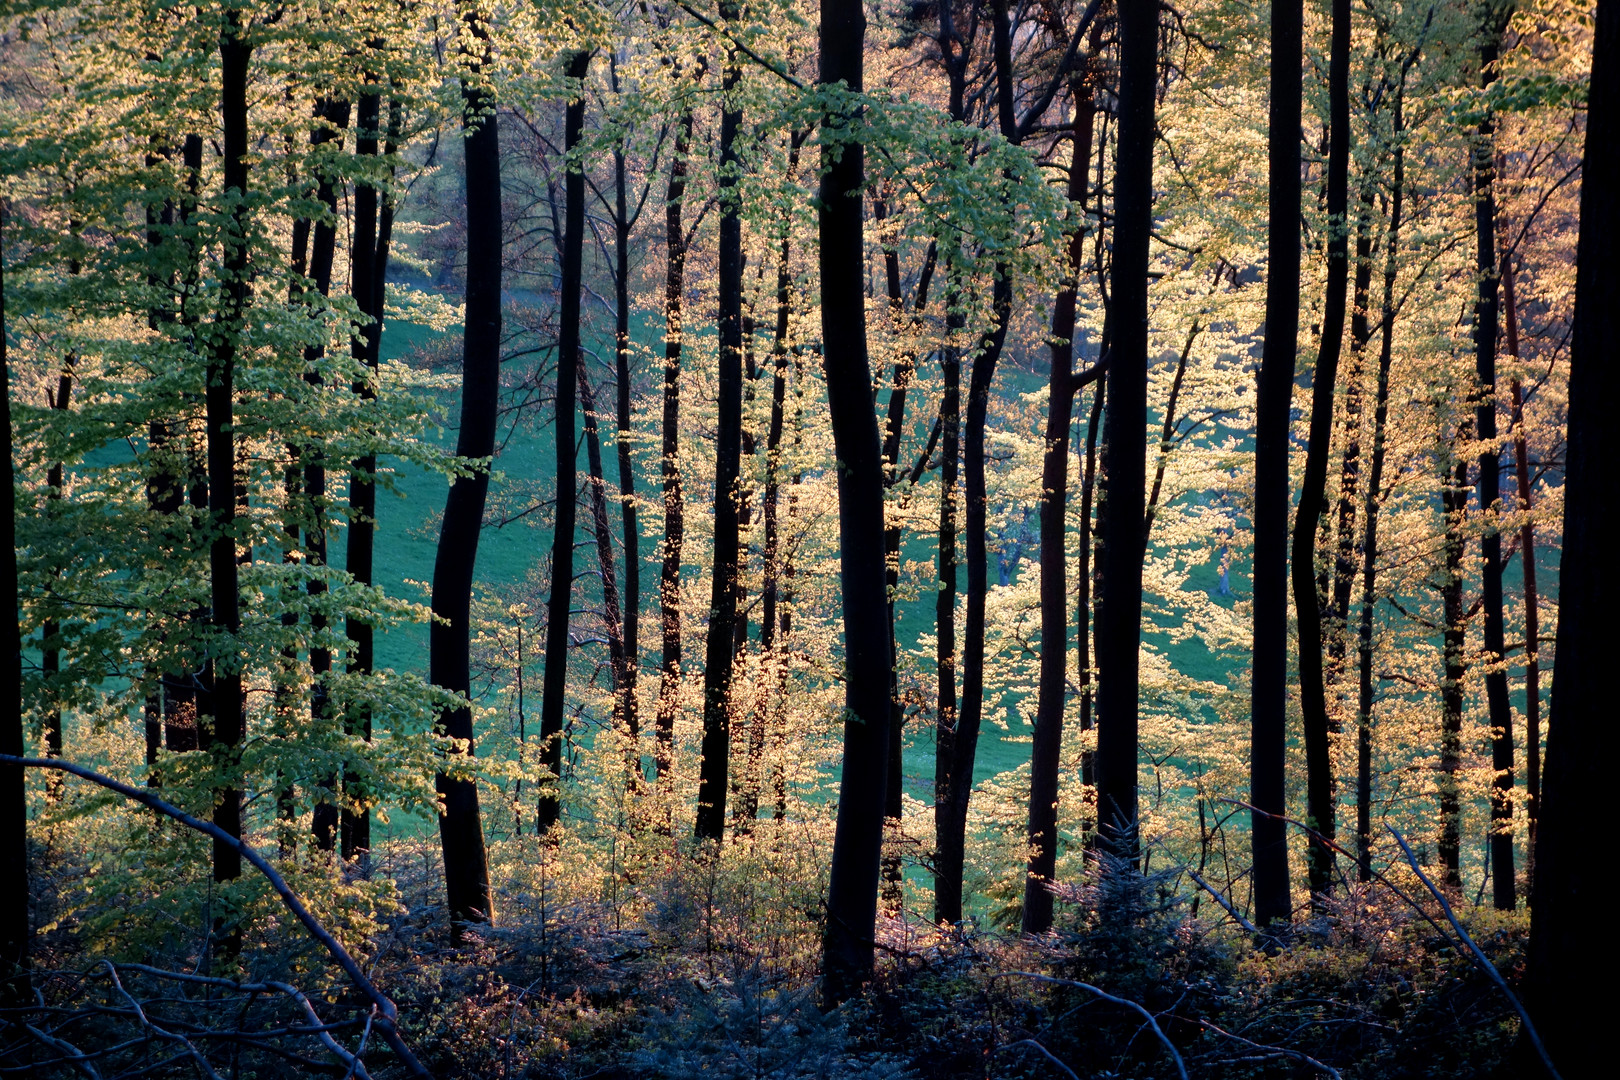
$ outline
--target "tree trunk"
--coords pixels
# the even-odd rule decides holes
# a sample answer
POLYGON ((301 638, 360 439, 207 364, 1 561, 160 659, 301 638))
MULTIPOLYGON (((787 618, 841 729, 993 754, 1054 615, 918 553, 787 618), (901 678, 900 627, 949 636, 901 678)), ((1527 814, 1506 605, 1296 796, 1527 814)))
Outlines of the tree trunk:
POLYGON ((632 223, 628 213, 626 167, 623 146, 615 149, 615 252, 617 272, 615 283, 615 348, 617 455, 623 550, 623 592, 622 637, 624 659, 619 677, 620 708, 625 730, 635 750, 635 780, 640 777, 639 724, 636 695, 639 671, 640 551, 639 525, 635 497, 635 472, 631 454, 632 434, 632 390, 630 372, 630 348, 629 243, 632 223))
MULTIPOLYGON (((1492 762, 1495 775, 1492 785, 1490 853, 1493 881, 1493 902, 1498 911, 1516 908, 1515 860, 1513 838, 1513 727, 1505 667, 1504 607, 1500 531, 1493 518, 1501 511, 1499 496, 1500 448, 1497 440, 1495 374, 1499 313, 1495 241, 1494 158, 1494 123, 1488 115, 1480 124, 1473 154, 1472 176, 1476 215, 1478 294, 1474 310, 1474 327, 1477 386, 1476 433, 1482 447, 1478 461, 1477 482, 1480 511, 1487 521, 1481 540, 1483 560, 1483 626, 1486 695, 1492 731, 1492 762)), ((1495 81, 1498 49, 1494 28, 1481 48, 1482 88, 1495 81)))
MULTIPOLYGON (((1330 136, 1326 192, 1329 223, 1326 284, 1321 338, 1313 382, 1312 408, 1306 465, 1292 539, 1291 570, 1297 629, 1302 724, 1306 755, 1307 820, 1315 832, 1330 841, 1336 836, 1329 718, 1323 658, 1322 596, 1317 586, 1316 565, 1317 534, 1326 509, 1325 486, 1332 438, 1334 397, 1344 332, 1348 267, 1349 52, 1351 29, 1351 0, 1333 0, 1329 70, 1330 136)), ((1307 843, 1307 869, 1313 908, 1332 889, 1334 866, 1332 848, 1312 836, 1307 843)))
MULTIPOLYGON (((1516 374, 1511 383, 1512 405, 1511 420, 1514 440, 1518 509, 1525 517, 1520 529, 1520 544, 1524 597, 1526 704, 1526 805, 1528 838, 1527 867, 1532 873, 1541 781, 1540 671, 1539 658, 1539 607, 1534 523, 1530 516, 1532 494, 1523 410, 1523 391, 1520 379, 1516 374)), ((1505 258, 1503 264, 1504 299, 1506 306, 1506 336, 1509 353, 1516 362, 1520 359, 1513 268, 1505 258)))
POLYGON ((1108 506, 1100 531, 1105 560, 1097 624, 1097 666, 1104 674, 1098 697, 1097 789, 1100 838, 1115 856, 1134 865, 1137 859, 1138 699, 1142 572, 1145 553, 1144 510, 1148 313, 1148 249, 1152 224, 1154 116, 1159 37, 1156 5, 1132 3, 1119 5, 1119 77, 1112 285, 1109 402, 1104 429, 1103 494, 1108 506))
MULTIPOLYGON (((245 328, 248 293, 249 242, 246 200, 248 191, 248 71, 251 53, 237 9, 227 9, 220 41, 224 202, 232 208, 224 244, 221 271, 223 295, 208 359, 205 403, 210 532, 210 597, 213 627, 227 641, 234 642, 240 630, 239 554, 233 404, 238 342, 245 328)), ((233 838, 241 838, 242 797, 239 754, 244 735, 244 710, 241 653, 227 651, 217 658, 212 690, 213 740, 219 751, 213 823, 233 838)), ((240 878, 241 855, 235 846, 216 839, 213 845, 213 879, 219 884, 240 878)), ((241 927, 228 917, 216 918, 215 934, 227 956, 239 950, 241 927)))
MULTIPOLYGON (((0 894, 0 1000, 7 1005, 31 1003, 29 900, 30 896, 25 769, 19 765, 0 765, 0 864, 10 868, 8 885, 0 894)), ((0 240, 0 435, 4 444, 5 482, 0 495, 0 532, 5 540, 0 546, 0 586, 14 609, 20 596, 16 553, 14 444, 10 405, 8 335, 5 317, 3 240, 0 240)), ((19 623, 13 613, 0 621, 0 656, 6 666, 4 709, 8 715, 0 723, 0 755, 25 757, 24 713, 21 694, 22 646, 19 623)), ((0 238, 4 231, 6 203, 0 199, 0 238)))
MULTIPOLYGON (((740 102, 734 98, 742 76, 737 52, 730 50, 724 71, 719 154, 718 342, 719 346, 712 586, 705 657, 703 729, 695 836, 701 840, 720 840, 724 833, 729 765, 731 686, 734 662, 739 570, 739 482, 742 429, 742 281, 740 160, 736 144, 741 122, 740 102)), ((731 0, 720 6, 721 19, 735 20, 740 8, 731 0)))
MULTIPOLYGON (((358 391, 364 401, 374 399, 384 315, 388 258, 394 207, 391 194, 379 202, 377 188, 357 181, 354 195, 355 218, 351 252, 351 292, 363 317, 369 320, 351 340, 351 356, 365 362, 369 376, 358 391)), ((351 474, 351 519, 346 567, 357 582, 371 585, 376 508, 375 457, 366 457, 351 474)), ((345 862, 358 859, 363 873, 369 873, 370 827, 369 793, 351 769, 345 771, 344 788, 347 803, 340 821, 340 856, 345 862)), ((376 155, 380 97, 368 94, 360 96, 357 154, 376 155)), ((346 633, 354 642, 353 673, 370 674, 374 661, 373 627, 360 620, 347 620, 346 633)), ((373 730, 369 706, 354 707, 346 725, 349 734, 369 741, 373 730)), ((392 157, 403 125, 402 108, 397 99, 390 106, 384 155, 392 157)))
POLYGON ((633 785, 638 756, 634 749, 634 734, 628 730, 622 702, 627 663, 622 627, 623 623, 612 542, 611 526, 606 503, 606 485, 595 401, 584 363, 575 366, 587 451, 588 479, 591 497, 592 523, 602 583, 603 613, 609 651, 611 680, 617 712, 615 728, 627 741, 625 750, 626 783, 633 785))
MULTIPOLYGON (((1300 156, 1302 9, 1299 0, 1275 0, 1271 10, 1268 260, 1263 358, 1257 381, 1255 453, 1250 799, 1257 811, 1252 817, 1254 923, 1263 931, 1292 919, 1285 826, 1280 816, 1286 813, 1285 787, 1288 623, 1287 524, 1289 497, 1290 419, 1298 333, 1300 270, 1300 156)), ((1304 569, 1310 582, 1308 600, 1315 605, 1313 552, 1306 549, 1304 569)))
MULTIPOLYGON (((842 609, 845 646, 845 704, 844 747, 823 946, 823 1000, 831 1007, 851 997, 872 976, 877 890, 887 778, 890 649, 885 628, 883 465, 866 345, 862 205, 864 163, 859 114, 834 98, 824 106, 822 180, 818 207, 825 377, 837 468, 842 609)), ((821 0, 819 84, 862 92, 865 13, 860 0, 821 0)))
POLYGON ((1397 95, 1394 106, 1393 193, 1386 243, 1381 314, 1381 342, 1374 405, 1371 460, 1364 498, 1362 570, 1363 586, 1358 635, 1357 784, 1356 805, 1357 821, 1356 848, 1358 879, 1364 883, 1371 880, 1371 782, 1374 619, 1377 597, 1375 592, 1378 550, 1378 521, 1385 454, 1395 297, 1394 293, 1404 200, 1404 149, 1400 139, 1404 129, 1401 98, 1397 95))
POLYGON ((1063 725, 1067 691, 1068 629, 1066 605, 1068 444, 1075 395, 1078 389, 1073 366, 1077 292, 1083 263, 1086 233, 1083 216, 1096 111, 1091 79, 1084 76, 1073 81, 1074 117, 1067 197, 1078 219, 1069 240, 1069 277, 1055 298, 1052 317, 1051 366, 1040 506, 1041 615, 1039 688, 1031 758, 1031 788, 1028 811, 1028 838, 1031 851, 1027 866, 1021 927, 1025 934, 1043 933, 1051 928, 1054 900, 1048 886, 1056 879, 1058 789, 1063 725))
MULTIPOLYGON (((954 925, 962 920, 962 849, 952 825, 951 792, 957 725, 956 662, 957 536, 957 485, 960 450, 960 353, 949 341, 941 349, 943 384, 941 411, 941 484, 937 548, 938 588, 936 599, 936 656, 937 684, 935 807, 936 838, 934 922, 954 925)), ((947 331, 960 330, 962 316, 955 312, 955 296, 948 306, 947 331)))
MULTIPOLYGON (((1370 188, 1363 184, 1357 228, 1353 296, 1350 318, 1351 338, 1351 365, 1347 376, 1343 438, 1344 444, 1337 508, 1337 539, 1328 615, 1327 680, 1336 684, 1343 678, 1349 633, 1349 615, 1356 570, 1356 521, 1362 433, 1362 408, 1365 352, 1372 331, 1369 310, 1372 267, 1372 202, 1370 188)), ((1338 713, 1328 710, 1329 733, 1338 734, 1342 728, 1338 713)))
MULTIPOLYGON (((1094 730, 1093 706, 1094 690, 1091 635, 1093 552, 1094 535, 1092 522, 1097 473, 1097 444, 1105 407, 1107 375, 1105 370, 1097 379, 1086 430, 1081 488, 1080 522, 1077 575, 1076 618, 1080 708, 1079 722, 1081 732, 1094 730)), ((1096 781, 1095 750, 1082 750, 1081 779, 1084 786, 1094 788, 1096 781)), ((1095 821, 1082 826, 1089 842, 1095 831, 1095 821)))
POLYGON ((660 584, 661 676, 655 727, 655 774, 661 781, 672 766, 674 720, 679 711, 681 644, 680 576, 684 530, 684 509, 679 466, 679 413, 682 348, 684 332, 684 268, 687 248, 682 219, 694 115, 688 108, 677 120, 670 178, 666 195, 665 359, 664 363, 661 465, 664 517, 660 584))
POLYGON ((1612 868, 1593 848, 1593 826, 1603 821, 1612 799, 1611 767, 1617 751, 1613 713, 1613 663, 1618 645, 1614 614, 1620 603, 1610 515, 1620 495, 1606 424, 1617 391, 1614 358, 1620 351, 1620 269, 1613 260, 1620 229, 1614 193, 1620 189, 1620 84, 1614 64, 1620 56, 1620 3, 1600 0, 1596 12, 1581 195, 1574 330, 1569 373, 1569 409, 1556 678, 1553 682, 1532 895, 1527 997, 1534 1021, 1555 1064, 1568 1076, 1603 1060, 1610 1044, 1611 1012, 1606 995, 1592 992, 1587 972, 1612 970, 1616 949, 1611 935, 1593 933, 1591 916, 1612 892, 1612 868))
POLYGON ((1464 532, 1467 498, 1467 459, 1458 458, 1445 475, 1442 499, 1446 517, 1445 547, 1445 576, 1442 583, 1444 679, 1441 692, 1442 707, 1439 794, 1441 832, 1437 847, 1443 870, 1442 882, 1450 890, 1461 891, 1460 856, 1460 793, 1457 780, 1461 767, 1461 736, 1464 706, 1464 679, 1466 675, 1466 619, 1463 593, 1466 538, 1464 532))
MULTIPOLYGON (((330 295, 337 234, 337 199, 332 169, 319 166, 316 195, 326 214, 313 225, 309 257, 309 276, 322 300, 330 295)), ((320 446, 310 446, 303 454, 302 497, 307 500, 304 555, 311 568, 325 566, 327 555, 324 515, 326 472, 320 446)), ((318 849, 330 852, 335 848, 339 822, 335 778, 323 778, 312 814, 312 834, 318 849)), ((331 715, 326 679, 332 666, 329 649, 313 643, 309 649, 312 680, 311 719, 317 732, 323 731, 331 715)), ((375 202, 364 185, 357 185, 352 245, 356 252, 356 271, 361 270, 358 252, 365 248, 368 265, 375 222, 375 202)), ((318 128, 311 136, 312 146, 319 147, 338 137, 350 120, 350 103, 325 99, 316 108, 318 128)), ((325 352, 319 345, 305 349, 306 382, 317 387, 322 381, 316 365, 325 352)), ((325 617, 312 605, 311 632, 316 637, 327 627, 325 617)), ((366 153, 364 131, 367 124, 367 102, 361 99, 359 152, 366 153)), ((307 587, 312 599, 325 593, 325 584, 314 578, 307 587)), ((376 102, 371 99, 370 124, 375 127, 376 102)), ((289 489, 300 484, 296 474, 289 477, 289 489)), ((375 153, 374 138, 369 152, 375 153)), ((366 583, 371 583, 368 566, 366 583)), ((370 649, 368 625, 367 654, 370 649)))
MULTIPOLYGON (((577 506, 576 368, 580 360, 580 305, 584 219, 584 178, 581 164, 574 158, 583 130, 585 99, 582 85, 577 96, 568 102, 565 112, 565 148, 566 154, 564 228, 562 243, 555 434, 556 444, 555 519, 553 537, 552 572, 547 621, 540 726, 541 762, 553 776, 543 787, 537 806, 537 830, 543 834, 558 818, 563 752, 562 739, 568 653, 568 629, 572 598, 574 542, 577 506)), ((588 71, 591 53, 580 49, 567 55, 565 73, 570 80, 582 82, 588 71)))
MULTIPOLYGON (((502 263, 501 166, 495 103, 484 75, 489 49, 487 25, 469 9, 463 16, 477 51, 462 82, 467 238, 462 400, 456 451, 461 458, 488 458, 494 454, 500 366, 502 263)), ((489 478, 487 465, 454 479, 448 493, 434 569, 430 639, 430 677, 433 684, 455 694, 470 695, 471 595, 489 478)), ((491 922, 494 912, 476 782, 472 777, 440 772, 435 785, 443 805, 439 818, 447 899, 453 938, 459 942, 469 924, 491 922)), ((470 760, 476 752, 471 705, 446 709, 439 718, 440 733, 461 742, 456 753, 470 760)))

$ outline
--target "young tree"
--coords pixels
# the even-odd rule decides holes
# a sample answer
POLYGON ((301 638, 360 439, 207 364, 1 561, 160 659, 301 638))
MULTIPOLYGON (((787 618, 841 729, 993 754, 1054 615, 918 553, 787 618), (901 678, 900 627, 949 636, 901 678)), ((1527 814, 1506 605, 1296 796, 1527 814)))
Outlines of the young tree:
MULTIPOLYGON (((29 859, 28 854, 26 781, 22 765, 0 765, 0 863, 10 868, 14 877, 0 899, 0 999, 10 1006, 30 999, 29 859)), ((13 604, 18 595, 18 570, 16 550, 16 487, 11 410, 11 384, 6 317, 3 242, 7 204, 0 198, 0 436, 4 443, 4 485, 0 495, 0 588, 13 604)), ((0 622, 0 662, 5 664, 3 715, 0 719, 0 755, 25 757, 24 713, 22 699, 22 648, 18 622, 13 613, 0 622)))
POLYGON ((568 630, 573 594, 577 480, 576 368, 580 361, 580 305, 584 220, 584 167, 577 155, 583 131, 585 100, 582 84, 590 64, 591 52, 578 48, 565 56, 564 71, 574 92, 565 109, 565 180, 563 234, 561 239, 555 422, 556 468, 554 529, 541 710, 541 760, 553 777, 542 790, 537 809, 537 830, 543 833, 555 823, 560 811, 559 788, 562 776, 562 736, 568 660, 568 630))
MULTIPOLYGON (((1328 217, 1327 270, 1319 349, 1313 380, 1311 418, 1305 471, 1294 527, 1291 557, 1292 585, 1298 632, 1298 657, 1303 733, 1306 751, 1308 818, 1315 832, 1331 842, 1336 832, 1322 621, 1325 599, 1316 585, 1316 549, 1318 530, 1326 510, 1325 489, 1333 426, 1333 406, 1345 326, 1348 273, 1348 168, 1350 148, 1349 57, 1351 30, 1351 0, 1332 0, 1329 70, 1329 148, 1326 183, 1326 206, 1328 217)), ((1333 886, 1333 850, 1312 836, 1307 845, 1307 866, 1313 903, 1333 886)))

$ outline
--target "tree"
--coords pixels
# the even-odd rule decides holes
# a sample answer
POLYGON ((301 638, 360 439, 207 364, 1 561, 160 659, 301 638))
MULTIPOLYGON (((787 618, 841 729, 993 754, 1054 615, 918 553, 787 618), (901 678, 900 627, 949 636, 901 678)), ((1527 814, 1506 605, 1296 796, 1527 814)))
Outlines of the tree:
MULTIPOLYGON (((28 1000, 30 992, 29 857, 28 851, 26 781, 22 765, 0 765, 0 860, 16 875, 0 900, 0 996, 8 1005, 28 1000)), ((5 537, 4 551, 0 553, 0 586, 10 598, 19 595, 16 538, 14 442, 11 412, 11 385, 6 318, 3 238, 7 206, 0 199, 0 435, 4 442, 4 490, 0 494, 0 533, 5 537)), ((9 616, 0 623, 0 661, 5 663, 4 716, 0 721, 0 754, 18 758, 25 755, 24 717, 21 690, 22 645, 16 617, 9 616)))
POLYGON ((866 344, 862 225, 864 164, 858 95, 863 91, 864 7, 858 0, 822 0, 818 83, 824 96, 819 214, 824 362, 837 468, 840 554, 840 590, 845 646, 844 748, 823 944, 823 999, 834 1006, 854 994, 871 975, 888 758, 890 649, 886 631, 884 547, 883 464, 866 344))
MULTIPOLYGON (((502 267, 501 164, 495 103, 487 78, 489 32, 483 14, 470 4, 461 14, 477 54, 470 57, 462 85, 467 228, 467 260, 462 373, 461 418, 456 450, 462 459, 487 459, 494 451, 502 327, 501 296, 502 267)), ((489 482, 489 466, 481 462, 453 480, 446 503, 434 571, 432 608, 436 619, 430 631, 431 681, 450 693, 465 696, 471 689, 469 658, 472 585, 489 482)), ((468 925, 493 921, 494 914, 476 781, 466 774, 443 770, 435 780, 442 803, 439 819, 448 906, 457 937, 468 925)), ((475 754, 472 709, 459 703, 443 710, 438 727, 447 738, 459 741, 454 752, 469 759, 475 754)))
POLYGON ((1118 857, 1134 862, 1137 856, 1138 686, 1144 556, 1145 444, 1148 337, 1148 253, 1152 227, 1154 120, 1158 49, 1158 6, 1144 0, 1121 0, 1118 7, 1120 65, 1115 183, 1114 255, 1112 273, 1110 373, 1102 452, 1103 494, 1108 506, 1100 530, 1100 601, 1096 618, 1098 669, 1102 672, 1098 696, 1097 793, 1100 837, 1118 857))
POLYGON ((1620 211, 1612 195, 1620 184, 1620 70, 1620 4, 1599 0, 1596 11, 1581 194, 1573 344, 1571 349, 1563 552, 1560 567, 1560 617, 1556 641, 1557 671, 1553 682, 1531 902, 1531 930, 1527 989, 1532 1016, 1555 1063, 1569 1075, 1604 1054, 1607 1011, 1601 997, 1586 992, 1581 975, 1615 959, 1612 939, 1591 934, 1588 915, 1606 896, 1607 869, 1589 846, 1589 828, 1600 818, 1607 800, 1604 773, 1616 750, 1615 730, 1608 713, 1616 635, 1613 614, 1620 599, 1620 578, 1608 554, 1608 511, 1620 494, 1605 448, 1604 415, 1616 391, 1614 356, 1620 351, 1620 272, 1612 257, 1620 230, 1620 211))
POLYGON ((556 468, 553 543, 541 708, 541 761, 552 774, 552 781, 542 789, 537 812, 537 830, 543 833, 557 821, 560 812, 559 787, 562 776, 562 725, 568 661, 568 629, 573 596, 575 527, 577 508, 576 366, 580 363, 580 300, 584 221, 584 168, 578 156, 583 129, 585 100, 582 83, 589 69, 591 52, 578 48, 565 56, 564 70, 573 94, 565 109, 565 175, 564 216, 560 256, 560 288, 555 421, 556 468))
MULTIPOLYGON (((1326 180, 1326 207, 1328 216, 1327 271, 1320 344, 1314 373, 1309 440, 1291 551, 1292 586, 1298 631, 1298 656, 1303 734, 1306 748, 1308 818, 1315 833, 1331 841, 1336 834, 1329 719, 1324 664, 1322 617, 1327 601, 1318 588, 1315 574, 1317 533, 1326 510, 1325 490, 1334 416, 1333 405, 1344 335, 1348 276, 1348 168, 1350 152, 1349 73, 1351 6, 1349 0, 1333 0, 1329 69, 1330 99, 1328 174, 1326 180)), ((1307 846, 1307 864, 1312 900, 1331 891, 1333 883, 1333 850, 1312 835, 1307 846)))

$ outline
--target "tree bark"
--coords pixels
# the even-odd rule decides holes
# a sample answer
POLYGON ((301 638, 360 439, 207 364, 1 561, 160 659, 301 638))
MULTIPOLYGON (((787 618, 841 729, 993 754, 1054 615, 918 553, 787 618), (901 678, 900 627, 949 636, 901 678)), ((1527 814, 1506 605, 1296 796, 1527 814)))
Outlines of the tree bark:
MULTIPOLYGON (((576 368, 580 360, 580 305, 584 219, 584 182, 582 166, 574 157, 582 137, 585 105, 583 86, 565 109, 565 148, 566 152, 564 230, 562 241, 555 437, 556 441, 556 503, 540 720, 541 762, 553 776, 543 787, 537 806, 537 829, 542 835, 558 818, 563 753, 562 739, 568 653, 568 629, 572 599, 574 543, 577 507, 576 368)), ((567 56, 564 73, 571 80, 582 82, 588 71, 591 53, 580 49, 567 56)))
POLYGON ((679 711, 679 690, 682 647, 681 636, 680 578, 684 530, 684 510, 679 464, 679 415, 681 366, 684 331, 684 269, 687 245, 682 220, 694 114, 687 108, 677 120, 670 178, 666 193, 665 354, 663 388, 661 470, 664 518, 660 586, 661 676, 655 726, 655 774, 661 781, 672 766, 674 720, 679 711))
POLYGON ((1152 225, 1154 114, 1158 62, 1158 7, 1150 3, 1125 2, 1118 9, 1120 63, 1115 188, 1115 219, 1112 276, 1110 375, 1103 448, 1103 496, 1109 505, 1099 532, 1105 559, 1097 624, 1097 666, 1104 674, 1098 693, 1097 789, 1100 838, 1114 856, 1135 866, 1138 856, 1138 693, 1143 564, 1145 556, 1144 517, 1148 327, 1148 249, 1152 225))
POLYGON ((628 210, 627 181, 624 147, 620 145, 614 154, 615 182, 615 347, 617 459, 622 531, 623 572, 622 644, 624 657, 619 676, 620 709, 625 731, 635 748, 635 773, 640 774, 639 725, 636 696, 639 671, 639 632, 641 556, 637 506, 635 500, 635 472, 631 454, 632 434, 632 391, 630 371, 630 348, 629 243, 633 223, 628 210))
MULTIPOLYGON (((962 919, 962 880, 963 853, 952 826, 951 790, 957 731, 956 650, 956 611, 958 574, 957 545, 957 487, 960 450, 960 355, 956 346, 948 342, 941 349, 943 384, 941 410, 941 483, 937 548, 938 588, 936 599, 936 666, 937 675, 935 816, 936 830, 934 922, 954 925, 962 919)), ((948 332, 961 329, 960 313, 947 314, 948 332)), ((954 295, 947 309, 956 307, 954 295)))
MULTIPOLYGON (((1252 817, 1254 923, 1263 931, 1292 919, 1284 815, 1286 811, 1285 767, 1287 735, 1287 523, 1289 499, 1290 420, 1298 334, 1300 271, 1300 157, 1302 5, 1298 0, 1275 0, 1271 10, 1268 261, 1263 359, 1258 377, 1255 429, 1255 460, 1250 798, 1257 811, 1252 817)), ((1313 551, 1306 550, 1305 570, 1311 581, 1308 600, 1315 605, 1313 551)))
MULTIPOLYGON (((488 27, 470 6, 462 15, 478 50, 462 83, 467 234, 467 256, 461 413, 456 452, 462 458, 488 458, 494 454, 500 366, 502 259, 501 166, 495 103, 483 71, 488 59, 488 27)), ((489 478, 487 464, 453 480, 448 493, 434 569, 432 608, 435 619, 430 631, 430 678, 434 684, 454 694, 470 695, 471 595, 489 478)), ((494 913, 476 780, 441 771, 435 782, 443 806, 439 818, 447 898, 453 937, 459 941, 470 924, 492 922, 494 913)), ((459 741, 458 753, 470 760, 476 752, 471 705, 444 710, 437 724, 442 735, 459 741)))
MULTIPOLYGON (((1345 326, 1348 267, 1349 52, 1351 31, 1351 0, 1333 0, 1329 69, 1330 113, 1326 201, 1329 221, 1326 282, 1321 338, 1315 371, 1307 458, 1293 534, 1291 557, 1292 584, 1297 629, 1302 725, 1306 754, 1307 817, 1314 832, 1331 842, 1336 833, 1322 622, 1324 599, 1317 586, 1316 563, 1317 534, 1326 509, 1325 488, 1332 437, 1335 388, 1345 326)), ((1332 891, 1334 870, 1333 849, 1313 836, 1307 842, 1307 869, 1313 908, 1320 909, 1319 899, 1332 891)))
POLYGON ((576 368, 580 405, 584 423, 593 529, 602 584, 603 615, 609 651, 611 681, 617 715, 615 727, 627 741, 625 751, 626 783, 632 785, 639 757, 634 748, 634 733, 627 728, 628 719, 623 710, 623 695, 627 667, 622 615, 612 541, 611 525, 606 503, 606 485, 595 400, 589 382, 585 364, 579 363, 576 368))
MULTIPOLYGON (((1495 376, 1499 312, 1495 242, 1494 155, 1494 123, 1489 114, 1480 124, 1474 147, 1472 169, 1475 210, 1478 292, 1474 310, 1474 328, 1477 389, 1475 428, 1482 446, 1476 470, 1480 513, 1486 517, 1486 528, 1480 537, 1483 560, 1483 627, 1486 695, 1492 731, 1492 762, 1495 773, 1492 785, 1490 849, 1494 905, 1499 911, 1516 908, 1515 857, 1513 839, 1513 727, 1505 667, 1504 606, 1500 531, 1493 518, 1501 511, 1499 495, 1500 449, 1497 438, 1495 376)), ((1495 28, 1487 28, 1488 39, 1481 46, 1481 85, 1486 89, 1495 80, 1498 49, 1495 28)))
MULTIPOLYGON (((738 55, 734 48, 728 52, 723 80, 719 159, 718 343, 719 347, 712 584, 705 657, 703 730, 695 834, 699 840, 719 841, 724 835, 729 767, 731 693, 739 587, 739 483, 742 434, 742 300, 741 195, 738 186, 742 167, 737 146, 742 110, 735 96, 742 77, 738 55)), ((740 7, 732 0, 720 5, 721 18, 729 22, 737 18, 740 7)))
MULTIPOLYGON (((892 661, 885 626, 883 467, 866 344, 861 190, 864 170, 859 113, 833 100, 823 107, 822 128, 824 144, 818 216, 821 242, 819 252, 825 373, 837 468, 842 609, 845 646, 845 703, 844 748, 823 945, 823 1000, 831 1007, 851 997, 872 976, 877 890, 887 780, 889 672, 892 661)), ((862 92, 865 8, 858 0, 821 0, 819 85, 862 92)))
POLYGON ((1568 431, 1556 678, 1553 682, 1532 891, 1527 998, 1537 1028, 1555 1064, 1568 1076, 1604 1058, 1612 1021, 1606 995, 1592 993, 1585 972, 1611 970, 1617 953, 1612 935, 1592 934, 1591 916, 1611 893, 1611 867, 1592 850, 1592 826, 1603 821, 1612 799, 1611 766, 1617 751, 1612 703, 1613 663, 1619 641, 1614 616, 1620 597, 1620 580, 1612 555, 1611 511, 1620 496, 1606 424, 1617 390, 1614 357, 1620 353, 1620 270, 1612 257, 1620 237, 1620 218, 1614 194, 1620 187, 1620 84, 1614 64, 1620 56, 1620 3, 1598 0, 1581 193, 1574 331, 1570 362, 1568 431))

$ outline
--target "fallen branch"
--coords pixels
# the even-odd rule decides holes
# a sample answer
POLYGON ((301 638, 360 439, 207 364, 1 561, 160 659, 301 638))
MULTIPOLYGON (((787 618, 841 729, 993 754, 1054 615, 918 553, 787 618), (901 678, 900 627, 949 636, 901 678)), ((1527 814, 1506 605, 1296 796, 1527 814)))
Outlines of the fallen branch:
POLYGON ((66 761, 37 759, 0 754, 0 763, 65 772, 97 784, 158 812, 235 850, 265 877, 282 901, 312 937, 326 949, 356 989, 376 1007, 376 1026, 389 1046, 413 1075, 431 1080, 432 1075, 404 1042, 397 1025, 398 1011, 393 1002, 375 986, 344 947, 315 918, 286 881, 256 849, 212 823, 197 818, 144 790, 123 783, 84 767, 66 761))
POLYGON ((1302 1061, 1323 1072, 1335 1080, 1342 1080, 1341 1074, 1330 1066, 1302 1052, 1288 1048, 1261 1044, 1227 1031, 1203 1018, 1199 1018, 1196 1022, 1206 1029, 1269 1055, 1290 1057, 1302 1061))
POLYGON ((1424 872, 1403 836, 1392 827, 1385 825, 1401 849, 1408 864, 1431 894, 1439 903, 1445 916, 1453 929, 1467 947, 1476 963, 1506 997, 1520 1018, 1525 1032, 1550 1076, 1555 1080, 1561 1079, 1525 1007, 1497 969, 1458 921, 1445 897, 1424 872))
POLYGON ((1004 1051, 1019 1048, 1033 1049, 1041 1054, 1073 1080, 1079 1080, 1077 1074, 1036 1040, 1032 1039, 1023 1039, 1005 1045, 997 1049, 998 1053, 1004 1051))
POLYGON ((1241 915, 1224 895, 1210 885, 1195 871, 1189 867, 1184 870, 1196 883, 1213 897, 1216 901, 1244 930, 1252 935, 1260 936, 1260 932, 1252 923, 1241 915))
POLYGON ((1083 989, 1103 1000, 1130 1010, 1140 1015, 1170 1055, 1182 1080, 1189 1080, 1185 1064, 1178 1050, 1159 1025, 1154 1015, 1138 1002, 1113 995, 1091 984, 1023 971, 1011 971, 994 974, 992 978, 1016 976, 1028 978, 1040 982, 1083 989))

